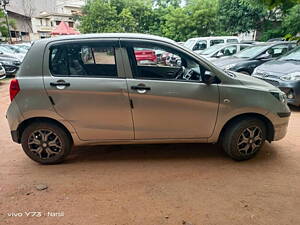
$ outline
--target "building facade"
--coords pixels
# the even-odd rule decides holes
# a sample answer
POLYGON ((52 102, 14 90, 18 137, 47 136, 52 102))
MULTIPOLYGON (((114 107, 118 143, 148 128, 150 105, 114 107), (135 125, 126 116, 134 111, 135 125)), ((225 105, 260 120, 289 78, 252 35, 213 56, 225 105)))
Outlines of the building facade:
POLYGON ((7 6, 7 10, 8 18, 16 20, 16 27, 10 27, 11 34, 13 42, 24 41, 31 41, 31 36, 33 32, 33 28, 31 19, 36 16, 39 15, 41 11, 54 12, 56 5, 56 0, 11 0, 7 6))
POLYGON ((42 12, 39 16, 32 18, 32 25, 33 31, 31 37, 32 40, 51 37, 51 31, 57 27, 60 23, 62 21, 66 22, 69 26, 73 28, 75 23, 74 18, 73 20, 72 14, 56 13, 52 13, 42 12))

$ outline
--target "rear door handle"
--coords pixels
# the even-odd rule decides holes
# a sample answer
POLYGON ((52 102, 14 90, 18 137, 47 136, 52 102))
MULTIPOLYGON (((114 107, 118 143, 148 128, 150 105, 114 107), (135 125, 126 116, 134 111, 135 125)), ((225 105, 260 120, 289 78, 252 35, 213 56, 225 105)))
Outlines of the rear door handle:
POLYGON ((56 82, 50 82, 50 86, 57 87, 59 89, 64 89, 65 87, 69 87, 70 85, 71 84, 62 80, 60 80, 56 82))

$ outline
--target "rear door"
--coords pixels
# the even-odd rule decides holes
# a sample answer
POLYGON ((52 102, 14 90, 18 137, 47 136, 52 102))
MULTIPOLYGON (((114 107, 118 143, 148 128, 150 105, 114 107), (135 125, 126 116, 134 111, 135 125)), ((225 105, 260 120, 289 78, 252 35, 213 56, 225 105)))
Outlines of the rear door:
POLYGON ((89 41, 67 42, 58 42, 51 45, 46 51, 44 65, 44 84, 50 99, 57 113, 72 124, 76 131, 80 139, 89 141, 96 140, 128 140, 133 139, 133 129, 131 113, 127 89, 126 80, 122 75, 122 60, 118 40, 104 40, 100 41, 94 40, 89 41))

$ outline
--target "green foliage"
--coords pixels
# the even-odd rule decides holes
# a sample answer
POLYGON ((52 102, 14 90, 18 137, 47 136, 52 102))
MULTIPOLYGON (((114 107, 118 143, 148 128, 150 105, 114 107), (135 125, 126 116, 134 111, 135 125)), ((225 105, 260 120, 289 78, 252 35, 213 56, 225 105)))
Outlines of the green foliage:
POLYGON ((224 35, 234 35, 243 32, 247 32, 255 29, 261 31, 263 40, 275 37, 281 37, 287 34, 296 35, 300 30, 300 18, 299 14, 300 8, 300 0, 184 0, 89 0, 87 4, 83 9, 84 16, 80 17, 81 22, 80 29, 81 33, 110 32, 132 32, 149 33, 158 35, 168 37, 177 41, 184 41, 192 37, 201 36, 224 35))
POLYGON ((297 33, 300 33, 300 4, 298 4, 296 5, 287 12, 289 13, 285 16, 284 17, 282 25, 283 29, 287 35, 288 34, 289 34, 293 36, 297 35, 297 33))
POLYGON ((241 0, 220 0, 220 8, 219 13, 221 30, 222 30, 229 34, 235 34, 243 32, 248 32, 249 30, 258 29, 262 26, 263 21, 267 14, 267 11, 263 4, 255 3, 254 5, 253 1, 241 0))
MULTIPOLYGON (((0 33, 1 33, 3 37, 9 37, 8 29, 7 26, 5 18, 5 14, 2 9, 1 11, 0 9, 0 33)), ((13 19, 9 19, 8 22, 10 27, 14 29, 16 29, 16 21, 13 19)))

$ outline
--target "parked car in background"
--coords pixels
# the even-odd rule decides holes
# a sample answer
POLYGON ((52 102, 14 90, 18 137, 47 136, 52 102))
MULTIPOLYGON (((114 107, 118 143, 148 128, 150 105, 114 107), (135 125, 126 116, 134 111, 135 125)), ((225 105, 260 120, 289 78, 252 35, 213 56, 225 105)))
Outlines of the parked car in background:
POLYGON ((282 139, 286 135, 290 114, 284 93, 272 85, 258 79, 238 73, 222 70, 193 52, 171 40, 152 35, 134 34, 92 34, 45 39, 38 41, 30 48, 18 73, 18 77, 11 81, 10 90, 11 103, 6 114, 13 140, 21 144, 25 153, 34 161, 45 164, 51 164, 63 161, 71 151, 73 145, 122 144, 197 142, 212 143, 220 142, 227 154, 235 160, 246 160, 255 156, 266 140, 270 142, 282 139), (134 52, 134 48, 147 54, 160 50, 181 58, 181 64, 165 66, 150 60, 141 65, 137 59, 141 55, 134 52), (90 48, 94 56, 93 62, 86 62, 82 57, 82 49, 90 48))
POLYGON ((134 53, 136 57, 137 62, 140 64, 148 64, 150 63, 155 64, 157 63, 157 59, 156 52, 154 50, 150 50, 145 48, 135 48, 134 51, 134 53))
POLYGON ((5 78, 6 77, 6 73, 5 69, 0 62, 0 80, 5 78))
POLYGON ((285 55, 276 60, 265 63, 255 69, 253 73, 253 76, 261 79, 272 84, 277 87, 279 87, 282 91, 286 93, 287 97, 288 103, 293 105, 300 106, 300 47, 296 47, 296 48, 285 55))
POLYGON ((285 38, 273 38, 271 39, 270 39, 266 42, 272 42, 285 41, 285 38))
POLYGON ((256 45, 248 48, 230 57, 225 57, 220 59, 212 60, 213 63, 223 69, 239 72, 249 75, 251 75, 256 67, 266 62, 277 58, 286 53, 295 47, 296 47, 296 43, 292 42, 277 42, 275 43, 265 43, 256 45))
POLYGON ((200 52, 214 45, 224 43, 236 43, 240 42, 239 38, 235 36, 218 36, 216 37, 206 37, 192 38, 187 40, 184 44, 184 46, 188 48, 197 53, 202 53, 200 52))
POLYGON ((0 45, 0 62, 4 68, 6 72, 6 75, 10 76, 15 74, 18 70, 21 64, 21 63, 20 59, 15 56, 14 54, 8 53, 7 49, 5 48, 0 45))
POLYGON ((18 47, 26 51, 28 51, 30 48, 31 47, 31 43, 23 43, 21 44, 15 44, 14 46, 18 47))
POLYGON ((8 51, 6 52, 12 54, 22 62, 27 52, 28 51, 24 49, 13 45, 7 44, 0 44, 0 47, 4 48, 8 51))
POLYGON ((206 49, 198 54, 210 60, 214 58, 219 58, 227 56, 231 56, 242 50, 251 46, 253 46, 250 44, 242 44, 236 43, 238 44, 218 44, 206 49))

